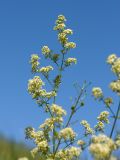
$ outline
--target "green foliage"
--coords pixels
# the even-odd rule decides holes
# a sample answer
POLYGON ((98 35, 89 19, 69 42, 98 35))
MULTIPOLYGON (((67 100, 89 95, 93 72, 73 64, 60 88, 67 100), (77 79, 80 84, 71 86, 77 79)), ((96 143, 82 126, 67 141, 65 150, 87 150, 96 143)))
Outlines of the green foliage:
POLYGON ((21 142, 19 143, 17 143, 13 140, 9 140, 5 138, 2 136, 0 136, 0 160, 16 160, 20 157, 25 157, 25 156, 29 158, 29 160, 32 160, 32 158, 29 152, 29 148, 25 146, 25 144, 21 142))

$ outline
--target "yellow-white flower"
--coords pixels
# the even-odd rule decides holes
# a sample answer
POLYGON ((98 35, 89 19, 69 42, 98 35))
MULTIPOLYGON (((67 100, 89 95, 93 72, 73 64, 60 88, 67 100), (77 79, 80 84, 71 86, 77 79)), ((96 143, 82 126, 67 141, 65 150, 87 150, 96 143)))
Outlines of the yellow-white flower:
POLYGON ((120 80, 116 80, 118 81, 114 81, 110 83, 110 87, 114 93, 115 92, 119 94, 117 95, 120 95, 120 80))
POLYGON ((113 64, 112 66, 112 70, 115 74, 119 75, 120 73, 120 58, 117 58, 113 64))
POLYGON ((40 78, 39 76, 35 76, 34 78, 29 80, 28 83, 28 91, 30 94, 34 94, 36 92, 40 90, 38 89, 41 89, 44 84, 44 83, 40 78))
POLYGON ((48 66, 40 68, 40 72, 43 73, 47 73, 51 71, 52 69, 53 71, 53 67, 51 66, 48 66))
POLYGON ((69 42, 65 44, 65 48, 70 49, 77 47, 75 46, 77 45, 73 42, 69 42))
POLYGON ((56 116, 60 116, 60 117, 64 115, 66 115, 66 111, 63 109, 62 108, 62 107, 55 104, 52 104, 51 108, 52 114, 53 112, 56 116))
POLYGON ((71 35, 73 34, 73 31, 70 29, 65 29, 63 32, 64 34, 71 35))
POLYGON ((65 65, 68 66, 72 64, 76 64, 77 63, 77 59, 75 58, 69 58, 65 60, 65 65))
POLYGON ((73 147, 67 148, 69 149, 62 150, 62 149, 57 152, 55 157, 56 159, 65 160, 72 160, 78 158, 80 156, 81 150, 80 148, 72 146, 73 147))
POLYGON ((109 123, 108 116, 109 116, 109 112, 108 111, 104 111, 102 112, 101 112, 99 116, 97 118, 98 120, 105 123, 109 123))
POLYGON ((108 56, 107 61, 108 64, 113 64, 114 62, 117 58, 116 54, 112 54, 108 56))
POLYGON ((92 92, 93 96, 97 99, 98 98, 102 98, 103 97, 103 93, 101 89, 102 88, 96 87, 95 86, 92 90, 92 92))
POLYGON ((37 72, 38 70, 39 64, 40 64, 38 60, 40 59, 38 55, 36 54, 32 54, 31 57, 30 63, 32 68, 32 72, 37 72))
POLYGON ((51 51, 48 46, 43 46, 42 49, 42 54, 46 56, 50 54, 51 51))
POLYGON ((72 128, 68 127, 69 128, 65 128, 60 131, 59 136, 61 138, 65 139, 65 140, 69 139, 72 140, 76 137, 76 133, 74 132, 72 128))
POLYGON ((93 136, 91 141, 93 142, 91 143, 89 149, 91 153, 96 160, 107 159, 109 158, 113 150, 117 149, 116 148, 114 141, 105 135, 100 135, 96 136, 93 136))

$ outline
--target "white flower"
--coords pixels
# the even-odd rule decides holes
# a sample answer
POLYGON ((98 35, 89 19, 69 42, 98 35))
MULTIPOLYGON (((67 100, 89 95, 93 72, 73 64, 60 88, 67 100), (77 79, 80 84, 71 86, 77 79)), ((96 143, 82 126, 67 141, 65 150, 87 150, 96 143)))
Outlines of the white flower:
POLYGON ((96 87, 95 86, 92 90, 92 92, 93 96, 97 99, 98 98, 102 98, 103 97, 103 93, 101 89, 102 88, 96 87))
POLYGON ((107 61, 108 64, 113 64, 114 62, 117 58, 116 54, 112 54, 108 56, 107 61))

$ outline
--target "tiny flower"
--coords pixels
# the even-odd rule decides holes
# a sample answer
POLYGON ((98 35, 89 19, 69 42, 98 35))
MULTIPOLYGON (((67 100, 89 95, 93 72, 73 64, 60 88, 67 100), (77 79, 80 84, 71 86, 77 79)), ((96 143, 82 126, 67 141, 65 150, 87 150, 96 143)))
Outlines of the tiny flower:
POLYGON ((92 143, 90 145, 89 149, 91 153, 94 158, 94 159, 99 160, 105 159, 109 159, 110 156, 113 150, 114 151, 116 148, 114 141, 105 135, 101 135, 101 134, 97 136, 93 136, 91 141, 92 143))
POLYGON ((65 48, 70 49, 77 47, 75 46, 77 45, 73 42, 69 42, 65 44, 65 48))
POLYGON ((108 116, 109 116, 109 112, 108 111, 104 111, 102 112, 101 112, 99 116, 97 118, 98 120, 105 123, 109 123, 108 116))
POLYGON ((97 125, 95 125, 95 130, 98 131, 103 131, 104 129, 104 123, 101 121, 97 122, 97 125))
POLYGON ((39 76, 35 76, 34 78, 29 80, 28 83, 28 91, 31 95, 32 93, 32 95, 34 99, 36 97, 39 90, 41 89, 44 84, 42 80, 41 80, 39 76), (34 97, 34 96, 35 96, 35 97, 34 97))
POLYGON ((58 39, 61 44, 66 44, 68 40, 67 36, 64 32, 60 32, 58 35, 58 39))
POLYGON ((62 30, 67 26, 63 23, 59 24, 58 24, 52 29, 57 30, 62 30))
POLYGON ((120 73, 120 58, 117 58, 112 66, 112 71, 117 75, 119 75, 120 73))
POLYGON ((80 123, 85 129, 85 133, 86 137, 88 135, 90 135, 94 133, 94 131, 90 126, 90 125, 86 120, 82 120, 80 123))
POLYGON ((31 58, 30 63, 32 68, 32 72, 37 72, 39 67, 40 62, 39 64, 38 60, 40 59, 38 55, 37 54, 33 54, 32 56, 31 54, 31 58))
POLYGON ((42 73, 47 73, 51 71, 52 69, 53 71, 53 67, 51 66, 48 66, 40 68, 39 72, 40 71, 42 73))
POLYGON ((80 155, 81 151, 81 149, 77 147, 71 146, 73 147, 70 147, 66 149, 62 150, 64 149, 61 149, 56 153, 55 158, 61 160, 69 160, 78 159, 80 155))
POLYGON ((120 95, 120 80, 116 80, 118 81, 114 81, 110 83, 110 87, 114 93, 115 92, 119 94, 117 95, 120 95))
POLYGON ((92 93, 93 95, 96 99, 101 98, 103 97, 103 93, 101 89, 102 88, 96 87, 95 86, 92 90, 92 93))
POLYGON ((65 66, 69 66, 74 63, 75 65, 77 63, 77 59, 75 58, 69 58, 65 60, 65 66))
POLYGON ((51 110, 56 116, 60 116, 60 117, 64 115, 66 115, 66 111, 62 109, 62 107, 55 104, 52 104, 51 109, 51 110))
POLYGON ((117 58, 116 54, 112 54, 108 56, 107 61, 108 64, 113 64, 114 62, 117 58))
POLYGON ((85 145, 85 141, 81 140, 78 140, 77 143, 77 145, 81 146, 85 145))
POLYGON ((37 144, 37 146, 39 151, 44 152, 48 150, 48 142, 45 140, 42 141, 37 144))
POLYGON ((76 133, 71 129, 73 128, 67 127, 69 128, 65 128, 60 131, 59 136, 59 137, 64 139, 67 140, 67 139, 74 140, 75 136, 76 138, 76 133))
POLYGON ((71 35, 73 34, 73 31, 70 29, 65 29, 63 32, 64 34, 71 35))
POLYGON ((34 158, 39 151, 37 146, 36 148, 32 149, 31 152, 32 157, 34 158))
POLYGON ((67 20, 66 19, 64 15, 59 15, 58 18, 58 20, 63 22, 67 20))
POLYGON ((109 106, 113 103, 113 99, 110 97, 104 99, 104 103, 105 103, 107 107, 111 107, 109 106))
POLYGON ((48 46, 43 46, 42 49, 42 54, 46 56, 50 56, 49 55, 51 51, 48 46))

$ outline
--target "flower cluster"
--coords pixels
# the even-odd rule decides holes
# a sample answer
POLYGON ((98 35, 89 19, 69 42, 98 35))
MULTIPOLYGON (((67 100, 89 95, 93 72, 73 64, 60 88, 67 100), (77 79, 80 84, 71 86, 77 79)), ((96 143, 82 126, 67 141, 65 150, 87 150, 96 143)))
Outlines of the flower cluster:
POLYGON ((97 118, 98 121, 96 126, 95 124, 95 130, 98 131, 103 131, 105 126, 104 123, 109 123, 108 116, 109 116, 109 112, 105 111, 101 112, 99 116, 97 118))
POLYGON ((91 143, 89 149, 91 153, 96 160, 109 159, 111 155, 112 151, 116 149, 116 145, 115 145, 114 141, 105 135, 99 135, 97 136, 93 136, 91 140, 91 143))
POLYGON ((34 78, 29 80, 28 85, 28 91, 32 96, 32 98, 37 99, 43 97, 41 98, 46 98, 50 99, 52 97, 56 96, 56 92, 54 91, 48 92, 44 89, 42 89, 42 87, 44 84, 44 83, 40 78, 39 76, 35 76, 34 78))
POLYGON ((77 45, 73 42, 69 42, 65 44, 65 48, 70 49, 77 47, 75 46, 77 45))
POLYGON ((98 121, 96 125, 95 126, 95 130, 98 131, 103 131, 105 126, 104 127, 104 123, 102 121, 98 121))
POLYGON ((59 138, 62 139, 62 138, 66 140, 74 140, 75 136, 76 138, 76 133, 71 129, 73 128, 67 127, 69 128, 65 128, 61 130, 59 134, 59 138))
POLYGON ((53 117, 46 119, 44 123, 40 125, 40 128, 43 129, 43 130, 48 132, 53 130, 54 126, 54 124, 61 125, 63 121, 62 117, 53 117))
POLYGON ((99 116, 97 118, 98 120, 105 123, 109 123, 108 116, 109 116, 109 112, 108 111, 104 111, 102 112, 101 112, 99 116))
POLYGON ((51 109, 52 113, 57 116, 59 117, 63 117, 61 116, 66 115, 66 111, 63 109, 62 108, 62 107, 55 104, 52 104, 51 109))
POLYGON ((49 57, 49 55, 51 51, 48 46, 43 46, 41 50, 42 50, 42 54, 46 56, 47 57, 49 57))
POLYGON ((33 139, 35 144, 36 144, 36 147, 33 149, 31 151, 33 157, 39 152, 43 153, 42 154, 46 153, 49 149, 48 141, 48 137, 46 137, 46 133, 42 131, 35 131, 35 129, 30 127, 29 127, 27 128, 26 129, 26 138, 33 139))
POLYGON ((111 54, 113 55, 108 56, 107 61, 107 63, 111 65, 111 69, 116 76, 117 76, 118 80, 116 80, 110 83, 110 87, 114 93, 115 91, 119 96, 120 94, 120 57, 117 57, 116 54, 111 54))
POLYGON ((92 90, 92 93, 95 98, 95 99, 99 99, 103 97, 103 93, 101 89, 102 88, 96 87, 95 86, 92 90))
POLYGON ((81 149, 76 147, 70 147, 70 148, 63 150, 59 150, 56 155, 55 157, 56 159, 67 160, 73 160, 75 158, 79 158, 81 151, 81 149))
POLYGON ((94 131, 90 126, 90 125, 86 120, 82 120, 80 124, 85 128, 85 136, 90 135, 94 133, 94 131))
POLYGON ((112 66, 112 71, 117 75, 119 75, 120 73, 120 58, 117 58, 114 62, 112 66))
POLYGON ((48 74, 48 72, 49 72, 54 69, 53 68, 52 66, 48 66, 40 68, 40 72, 44 74, 48 74))
POLYGON ((65 60, 65 66, 70 66, 72 64, 76 64, 77 63, 77 59, 75 58, 69 58, 65 60))
POLYGON ((114 93, 115 92, 119 94, 117 95, 120 95, 120 80, 116 80, 118 81, 114 81, 110 83, 110 87, 114 93))
POLYGON ((72 35, 73 33, 74 32, 70 29, 66 29, 62 32, 67 35, 72 35))
POLYGON ((110 97, 108 97, 104 99, 104 103, 105 103, 107 107, 110 107, 113 102, 113 99, 110 97))
POLYGON ((44 84, 44 83, 40 78, 39 76, 35 76, 34 78, 29 80, 28 85, 28 91, 32 96, 33 98, 37 98, 39 95, 39 91, 42 87, 44 84))
POLYGON ((110 54, 112 55, 108 56, 107 61, 108 64, 112 65, 117 58, 116 54, 110 54))
POLYGON ((54 30, 63 30, 65 28, 65 24, 64 23, 66 20, 65 16, 61 15, 59 15, 57 20, 56 21, 56 27, 55 25, 54 30))
POLYGON ((39 56, 37 54, 33 54, 32 56, 31 54, 31 58, 30 62, 32 69, 32 71, 33 73, 38 72, 39 68, 39 63, 40 65, 39 60, 40 59, 39 56))
POLYGON ((74 32, 70 29, 65 29, 66 25, 65 24, 66 19, 63 15, 59 15, 57 20, 56 21, 56 27, 55 25, 54 30, 58 30, 58 38, 59 42, 63 45, 66 50, 68 50, 76 47, 76 44, 73 42, 68 42, 68 37, 66 36, 74 34, 72 33, 74 32))

